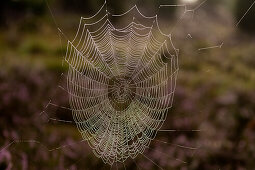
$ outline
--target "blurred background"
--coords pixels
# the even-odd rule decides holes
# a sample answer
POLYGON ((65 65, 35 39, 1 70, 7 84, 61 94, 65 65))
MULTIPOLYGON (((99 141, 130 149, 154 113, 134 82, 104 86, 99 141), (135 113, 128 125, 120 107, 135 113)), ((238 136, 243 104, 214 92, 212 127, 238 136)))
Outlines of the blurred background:
MULTIPOLYGON (((180 71, 178 77, 174 102, 163 128, 181 130, 176 132, 159 132, 156 139, 182 145, 200 147, 195 152, 191 150, 153 141, 145 154, 164 169, 199 169, 204 170, 217 169, 226 170, 230 169, 247 170, 255 169, 255 66, 255 6, 250 10, 237 27, 235 26, 253 2, 253 0, 209 0, 196 10, 193 17, 189 14, 178 23, 178 20, 185 10, 181 7, 166 7, 158 8, 160 4, 187 4, 188 9, 193 9, 204 1, 196 0, 107 0, 107 7, 111 13, 123 13, 136 4, 143 13, 148 16, 159 14, 159 23, 163 32, 168 33, 175 28, 173 32, 173 42, 180 51, 179 59, 180 71), (203 50, 199 49, 218 45, 218 48, 203 50), (189 131, 193 129, 201 129, 201 132, 189 131), (223 42, 223 46, 219 48, 223 42)), ((57 31, 58 26, 69 37, 73 38, 81 16, 88 17, 96 13, 105 1, 101 0, 48 0, 52 15, 45 0, 9 0, 1 2, 0 9, 0 145, 2 149, 14 140, 39 140, 41 144, 34 142, 20 142, 1 150, 0 157, 0 169, 110 169, 110 166, 106 165, 92 153, 88 145, 80 141, 81 137, 74 125, 66 122, 49 121, 48 116, 57 119, 72 120, 71 113, 67 110, 56 107, 48 108, 47 114, 41 113, 49 101, 58 105, 68 107, 68 96, 58 85, 65 85, 65 73, 68 68, 62 61, 66 46, 66 39, 57 31), (45 147, 52 148, 77 142, 76 144, 50 152, 45 147)), ((125 164, 125 169, 158 169, 158 167, 147 159, 140 155, 134 161, 128 160, 125 164)), ((119 164, 117 169, 124 169, 123 165, 119 164)))

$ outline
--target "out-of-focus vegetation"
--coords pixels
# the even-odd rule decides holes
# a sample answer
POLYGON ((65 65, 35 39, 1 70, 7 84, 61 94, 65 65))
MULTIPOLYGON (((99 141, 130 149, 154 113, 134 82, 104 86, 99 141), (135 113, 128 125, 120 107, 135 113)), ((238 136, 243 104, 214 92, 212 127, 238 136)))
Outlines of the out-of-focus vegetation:
MULTIPOLYGON (((200 129, 205 130, 200 132, 183 131, 170 133, 160 132, 155 139, 187 146, 199 146, 195 153, 187 149, 153 141, 150 148, 144 153, 164 169, 199 169, 203 170, 218 169, 224 170, 241 169, 255 169, 255 149, 255 50, 254 46, 255 42, 254 31, 254 7, 250 11, 240 24, 240 29, 235 29, 235 23, 240 19, 251 4, 253 0, 226 1, 218 1, 210 0, 196 11, 193 19, 188 18, 181 21, 173 34, 173 40, 180 53, 179 59, 180 69, 173 107, 169 112, 168 117, 164 125, 163 129, 179 129, 183 130, 200 129), (220 48, 198 51, 199 48, 214 46, 223 43, 225 44, 220 48), (182 164, 177 158, 186 161, 182 164), (191 33, 192 39, 186 35, 191 33)), ((65 52, 65 39, 61 36, 61 44, 57 29, 44 1, 25 0, 3 1, 0 6, 0 123, 0 143, 1 149, 14 140, 36 140, 42 143, 17 143, 0 152, 0 169, 111 169, 95 156, 85 142, 81 142, 68 147, 50 152, 45 148, 46 145, 49 149, 64 145, 73 143, 82 140, 74 124, 48 121, 47 116, 67 120, 73 119, 69 111, 51 106, 47 109, 47 115, 42 113, 50 98, 56 104, 68 107, 68 94, 57 85, 65 86, 65 74, 67 66, 62 64, 62 58, 65 52)), ((62 0, 51 0, 49 3, 58 24, 71 38, 77 28, 80 15, 90 16, 98 10, 103 1, 62 0)), ((157 13, 159 3, 169 5, 169 1, 160 1, 139 0, 135 1, 108 1, 109 12, 122 13, 136 3, 148 16, 157 13)), ((164 26, 163 31, 171 30, 166 23, 175 23, 180 16, 181 9, 167 8, 174 11, 167 11, 161 13, 162 19, 160 25, 164 26)), ((126 164, 126 169, 135 169, 138 163, 140 169, 158 169, 155 165, 141 155, 136 158, 136 164, 130 160, 126 164)), ((124 167, 119 163, 119 169, 124 167)), ((191 5, 197 6, 200 2, 191 5)))

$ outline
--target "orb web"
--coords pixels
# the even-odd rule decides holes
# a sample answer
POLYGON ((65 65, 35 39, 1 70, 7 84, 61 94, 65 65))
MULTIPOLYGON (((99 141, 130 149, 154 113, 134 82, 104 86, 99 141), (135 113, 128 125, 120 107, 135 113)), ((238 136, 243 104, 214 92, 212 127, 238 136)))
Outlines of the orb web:
POLYGON ((178 71, 178 51, 174 46, 171 39, 171 34, 167 35, 162 32, 159 27, 157 15, 150 17, 143 15, 136 6, 133 7, 125 13, 117 15, 111 15, 107 10, 106 2, 95 15, 89 18, 85 18, 81 17, 79 26, 76 35, 72 41, 68 41, 65 59, 69 66, 67 80, 67 87, 72 115, 78 129, 81 134, 83 139, 86 140, 96 156, 101 158, 104 162, 112 165, 115 162, 123 162, 128 158, 134 159, 139 153, 143 153, 153 139, 165 120, 167 115, 167 111, 172 105, 176 83, 176 79, 178 71), (122 18, 132 14, 131 20, 125 27, 117 28, 109 18, 114 17, 122 18))

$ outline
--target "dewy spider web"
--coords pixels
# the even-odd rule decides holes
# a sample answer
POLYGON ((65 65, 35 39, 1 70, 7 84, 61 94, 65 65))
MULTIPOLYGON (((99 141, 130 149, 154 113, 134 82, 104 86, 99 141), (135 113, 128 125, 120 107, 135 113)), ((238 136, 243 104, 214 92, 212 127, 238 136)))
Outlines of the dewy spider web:
MULTIPOLYGON (((143 153, 144 149, 148 148, 165 155, 169 157, 169 155, 154 148, 153 149, 148 146, 150 142, 155 136, 157 131, 168 132, 176 132, 180 130, 159 130, 165 118, 167 111, 171 106, 175 87, 175 83, 178 70, 178 51, 173 45, 171 39, 171 35, 165 35, 159 30, 157 16, 149 17, 142 15, 135 5, 126 13, 119 15, 111 15, 114 17, 122 17, 134 12, 138 13, 129 24, 123 28, 116 29, 108 18, 110 16, 106 9, 106 4, 104 4, 97 14, 90 18, 81 18, 80 24, 76 35, 73 41, 68 41, 68 47, 65 59, 69 65, 69 72, 67 78, 68 92, 70 95, 70 102, 73 113, 73 117, 84 139, 77 143, 87 140, 96 155, 112 166, 115 161, 118 169, 117 162, 124 162, 128 157, 135 158, 139 152, 148 160, 159 168, 163 169, 143 153), (151 25, 140 24, 145 20, 149 20, 151 25), (93 22, 100 14, 105 12, 105 15, 93 22), (170 100, 166 99, 171 96, 170 100)), ((32 143, 40 145, 50 152, 62 149, 70 146, 74 144, 63 145, 52 149, 39 141, 35 140, 26 140, 21 139, 14 140, 0 149, 0 153, 12 146, 16 144, 32 143)), ((156 139, 153 141, 191 150, 196 150, 199 148, 170 143, 156 139)), ((74 122, 52 118, 44 110, 39 116, 46 116, 48 121, 57 121, 67 123, 74 122)), ((185 9, 183 16, 188 12, 194 13, 206 0, 192 10, 187 10, 186 5, 182 5, 185 9)), ((199 48, 199 51, 223 47, 223 42, 221 45, 199 48)), ((237 26, 254 5, 254 1, 236 25, 237 26)), ((70 110, 66 107, 62 107, 52 103, 50 100, 45 109, 50 105, 70 110)), ((160 5, 160 7, 173 7, 181 5, 160 5)), ((174 159, 184 163, 188 163, 180 159, 174 159)), ((191 132, 200 132, 200 130, 191 130, 191 132)), ((135 160, 133 160, 139 170, 140 169, 135 160)), ((58 27, 59 32, 64 35, 60 29, 58 27)), ((192 38, 191 34, 187 35, 192 38)))
POLYGON ((123 28, 116 28, 109 19, 109 15, 105 2, 101 9, 93 16, 89 18, 81 18, 78 30, 73 40, 67 42, 67 49, 65 60, 69 64, 69 69, 67 79, 67 89, 73 118, 84 140, 87 140, 95 155, 101 158, 104 162, 112 165, 115 162, 123 162, 130 157, 134 159, 139 153, 143 153, 155 136, 157 132, 165 121, 168 109, 171 108, 176 84, 176 79, 178 71, 178 50, 174 47, 171 39, 171 35, 167 35, 161 32, 159 28, 157 15, 152 17, 147 17, 142 14, 136 6, 132 7, 129 11, 119 15, 112 15, 112 17, 123 17, 133 12, 133 17, 131 22, 123 28), (143 20, 149 21, 150 26, 142 24, 143 20), (104 13, 103 17, 99 17, 101 13, 104 13))

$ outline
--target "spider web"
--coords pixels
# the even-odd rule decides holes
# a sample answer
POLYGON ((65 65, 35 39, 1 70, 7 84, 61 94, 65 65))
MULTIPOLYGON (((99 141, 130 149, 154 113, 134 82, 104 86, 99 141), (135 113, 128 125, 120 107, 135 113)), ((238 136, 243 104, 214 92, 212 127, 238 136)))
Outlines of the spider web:
MULTIPOLYGON (((67 91, 70 97, 70 104, 71 108, 61 107, 50 102, 46 105, 45 109, 50 105, 73 111, 73 118, 83 138, 78 144, 86 140, 93 150, 96 156, 101 157, 103 161, 111 165, 118 162, 122 163, 129 157, 134 158, 140 153, 148 160, 161 169, 155 162, 143 154, 144 150, 147 148, 151 149, 149 145, 156 135, 157 131, 168 132, 175 132, 180 130, 159 130, 166 119, 167 110, 171 107, 176 84, 176 78, 178 70, 178 50, 173 46, 171 34, 166 35, 159 29, 158 16, 147 17, 142 14, 136 6, 133 7, 125 13, 117 15, 111 15, 107 10, 106 2, 94 16, 87 18, 81 18, 79 26, 75 37, 72 41, 68 41, 67 51, 65 59, 69 66, 67 78, 67 91), (125 17, 132 14, 131 21, 125 26, 117 29, 108 17, 119 18, 125 17)), ((28 143, 34 143, 42 145, 50 152, 74 145, 72 144, 64 145, 51 149, 36 140, 14 140, 0 150, 0 153, 15 144, 28 143)), ((193 9, 187 9, 187 5, 170 5, 164 4, 159 7, 184 7, 185 11, 176 25, 182 21, 184 15, 189 12, 194 14, 197 9, 207 1, 204 1, 193 9)), ((192 150, 196 150, 199 148, 185 146, 158 140, 153 141, 172 145, 180 148, 192 150)), ((73 121, 62 120, 53 118, 43 111, 40 115, 46 116, 49 121, 56 121, 64 123, 72 123, 73 121)), ((223 43, 219 45, 201 48, 197 50, 199 51, 223 47, 223 43)), ((236 25, 237 26, 253 6, 253 3, 236 25)), ((153 149, 153 150, 169 157, 169 155, 164 153, 159 150, 153 149)), ((201 130, 190 130, 198 133, 201 130)), ((191 34, 188 34, 188 38, 192 38, 191 34)), ((62 31, 58 28, 60 33, 64 35, 62 31)), ((187 162, 177 159, 185 164, 187 162)), ((140 168, 133 159, 138 169, 140 168)))
POLYGON ((78 30, 75 37, 72 41, 68 40, 65 60, 69 65, 67 89, 73 117, 78 129, 82 136, 88 143, 96 156, 101 158, 104 162, 112 165, 115 162, 123 162, 130 157, 134 159, 139 153, 143 153, 153 139, 160 128, 166 119, 167 111, 172 105, 178 70, 178 50, 174 47, 171 39, 171 35, 167 35, 161 32, 159 28, 157 16, 147 17, 142 14, 136 6, 124 13, 119 15, 111 15, 114 17, 121 17, 133 13, 132 21, 127 26, 117 29, 109 19, 109 14, 106 7, 106 2, 102 7, 93 17, 87 18, 81 18, 78 30), (149 21, 150 26, 142 24, 143 20, 149 21), (102 17, 94 21, 102 12, 106 13, 102 17))
MULTIPOLYGON (((0 150, 0 153, 15 144, 30 143, 38 144, 50 152, 53 152, 86 141, 92 149, 95 155, 112 167, 115 162, 117 169, 119 161, 125 166, 124 162, 130 157, 139 169, 139 166, 134 159, 140 154, 149 161, 159 168, 162 169, 158 164, 144 154, 145 149, 153 150, 158 153, 163 154, 170 158, 172 157, 156 149, 149 147, 151 141, 155 138, 158 131, 165 132, 177 132, 183 130, 164 130, 160 129, 166 118, 168 111, 172 106, 175 89, 178 70, 178 58, 179 50, 174 47, 172 40, 172 34, 174 30, 181 22, 185 14, 189 12, 194 13, 201 5, 192 10, 188 10, 185 5, 160 5, 159 8, 164 7, 185 7, 185 11, 174 26, 169 34, 165 34, 160 30, 157 15, 149 17, 142 14, 136 5, 123 14, 111 15, 107 10, 106 1, 98 12, 92 17, 86 18, 81 17, 77 32, 73 40, 69 40, 58 26, 52 12, 49 8, 51 14, 60 34, 62 34, 67 40, 67 51, 64 58, 69 68, 67 76, 67 88, 59 87, 69 94, 70 107, 64 107, 54 103, 50 100, 43 111, 39 115, 44 117, 49 121, 65 123, 73 123, 73 121, 54 118, 49 115, 46 110, 51 106, 72 111, 73 119, 77 127, 83 138, 81 141, 52 148, 37 140, 14 140, 0 150), (113 21, 115 17, 124 20, 131 19, 131 21, 124 26, 117 29, 113 21)), ((198 148, 163 141, 154 139, 154 141, 180 148, 191 150, 193 155, 198 148)), ((174 157, 175 160, 182 163, 188 163, 180 159, 174 157)), ((190 130, 193 132, 200 132, 200 130, 190 130)))

